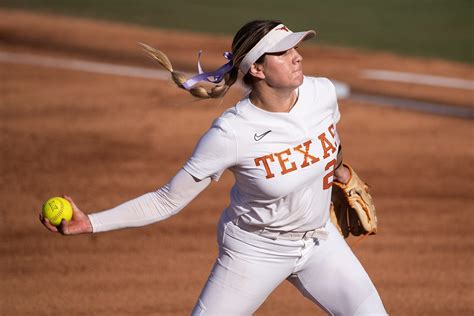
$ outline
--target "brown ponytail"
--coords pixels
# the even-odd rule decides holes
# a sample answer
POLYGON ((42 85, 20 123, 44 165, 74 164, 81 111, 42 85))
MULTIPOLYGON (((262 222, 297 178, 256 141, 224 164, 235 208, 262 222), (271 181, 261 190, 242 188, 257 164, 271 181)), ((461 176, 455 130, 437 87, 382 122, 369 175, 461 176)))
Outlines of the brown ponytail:
MULTIPOLYGON (((196 85, 188 90, 194 96, 201 98, 219 98, 224 96, 232 85, 237 81, 240 63, 248 52, 257 44, 260 39, 281 22, 277 21, 257 20, 246 24, 235 34, 232 44, 233 66, 231 70, 224 75, 224 83, 216 85, 209 92, 202 86, 196 85)), ((172 79, 178 87, 186 90, 183 85, 187 80, 186 76, 180 72, 174 71, 171 63, 168 57, 161 51, 142 43, 139 43, 143 50, 155 60, 164 68, 171 73, 172 79)), ((245 84, 251 86, 254 78, 249 74, 244 74, 243 80, 245 84)), ((263 62, 264 55, 256 63, 263 62)))
MULTIPOLYGON (((173 67, 168 57, 161 51, 143 43, 139 43, 142 47, 146 53, 159 63, 161 66, 171 73, 171 77, 177 86, 184 89, 183 84, 187 81, 187 77, 181 72, 174 71, 173 67)), ((224 78, 224 84, 213 87, 209 93, 204 87, 200 86, 195 86, 188 90, 193 95, 200 98, 216 98, 224 94, 228 90, 228 86, 226 86, 229 81, 230 75, 229 77, 227 73, 224 78)))

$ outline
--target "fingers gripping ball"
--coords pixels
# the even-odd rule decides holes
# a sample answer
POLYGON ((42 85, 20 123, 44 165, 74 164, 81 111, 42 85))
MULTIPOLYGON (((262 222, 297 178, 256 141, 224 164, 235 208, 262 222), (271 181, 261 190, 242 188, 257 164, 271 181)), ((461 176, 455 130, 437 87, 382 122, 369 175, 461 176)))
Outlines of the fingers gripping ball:
POLYGON ((72 207, 69 201, 63 198, 59 197, 54 197, 47 200, 43 205, 42 211, 42 215, 49 220, 52 225, 59 226, 62 220, 70 221, 72 217, 73 212, 72 207))

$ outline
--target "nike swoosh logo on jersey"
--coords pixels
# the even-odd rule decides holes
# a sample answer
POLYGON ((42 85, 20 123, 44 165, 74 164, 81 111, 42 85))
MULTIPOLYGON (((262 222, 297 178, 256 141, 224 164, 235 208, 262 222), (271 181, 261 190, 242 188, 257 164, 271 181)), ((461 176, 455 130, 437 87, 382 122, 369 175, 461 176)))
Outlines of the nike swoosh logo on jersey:
POLYGON ((254 139, 255 141, 259 141, 264 137, 272 131, 270 130, 267 131, 259 135, 258 136, 256 132, 254 135, 254 139))

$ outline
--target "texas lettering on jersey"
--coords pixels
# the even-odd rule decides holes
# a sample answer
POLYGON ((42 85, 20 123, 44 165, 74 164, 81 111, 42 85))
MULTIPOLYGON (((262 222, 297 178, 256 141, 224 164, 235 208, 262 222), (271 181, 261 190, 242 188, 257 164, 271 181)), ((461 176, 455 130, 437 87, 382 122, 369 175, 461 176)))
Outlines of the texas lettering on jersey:
MULTIPOLYGON (((317 137, 319 141, 315 145, 311 139, 306 141, 303 143, 293 147, 288 148, 282 151, 255 158, 254 161, 256 166, 263 166, 266 173, 266 179, 271 179, 277 174, 284 175, 309 166, 329 157, 333 154, 337 152, 336 135, 334 124, 331 124, 327 130, 332 137, 334 143, 328 140, 326 132, 324 132, 317 137), (321 158, 312 154, 311 147, 312 145, 321 147, 323 153, 321 158), (298 165, 291 159, 293 155, 303 155, 303 162, 298 165)), ((332 177, 334 173, 334 167, 336 163, 335 158, 326 164, 325 170, 329 171, 325 176, 323 180, 323 189, 329 189, 332 184, 332 177)))

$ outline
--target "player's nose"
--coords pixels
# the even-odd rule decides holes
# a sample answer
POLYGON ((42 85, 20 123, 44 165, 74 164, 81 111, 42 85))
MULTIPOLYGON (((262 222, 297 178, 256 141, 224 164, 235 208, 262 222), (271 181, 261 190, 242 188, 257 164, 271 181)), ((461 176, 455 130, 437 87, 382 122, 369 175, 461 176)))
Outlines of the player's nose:
POLYGON ((297 51, 296 47, 292 48, 293 59, 292 57, 294 63, 298 63, 302 61, 303 59, 302 55, 297 51))

